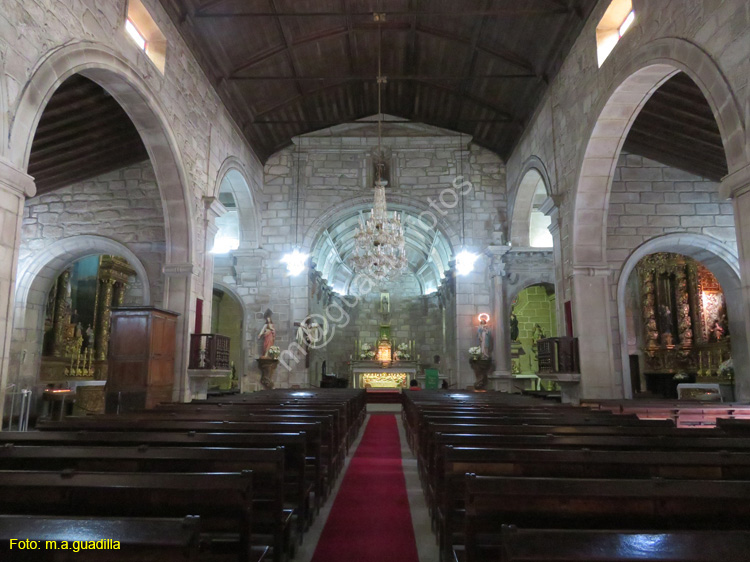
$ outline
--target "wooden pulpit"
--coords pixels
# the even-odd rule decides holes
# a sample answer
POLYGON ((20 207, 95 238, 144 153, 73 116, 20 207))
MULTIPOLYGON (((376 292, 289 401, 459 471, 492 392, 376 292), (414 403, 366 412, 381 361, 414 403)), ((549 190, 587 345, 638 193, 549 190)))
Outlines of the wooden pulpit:
POLYGON ((111 314, 111 331, 108 360, 108 374, 106 388, 106 413, 114 413, 153 408, 158 403, 171 401, 174 377, 177 313, 149 306, 112 307, 111 314))

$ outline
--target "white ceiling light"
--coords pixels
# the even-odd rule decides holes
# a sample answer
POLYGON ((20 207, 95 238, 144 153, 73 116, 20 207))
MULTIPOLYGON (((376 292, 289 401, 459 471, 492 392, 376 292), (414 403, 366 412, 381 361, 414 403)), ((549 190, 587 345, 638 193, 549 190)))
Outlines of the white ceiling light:
POLYGON ((479 256, 464 249, 456 257, 456 270, 458 274, 463 276, 467 275, 473 271, 475 263, 479 256))
POLYGON ((290 276, 296 276, 302 273, 306 267, 306 262, 309 257, 309 254, 300 252, 296 247, 291 253, 287 253, 282 257, 281 262, 286 264, 288 272, 290 276))

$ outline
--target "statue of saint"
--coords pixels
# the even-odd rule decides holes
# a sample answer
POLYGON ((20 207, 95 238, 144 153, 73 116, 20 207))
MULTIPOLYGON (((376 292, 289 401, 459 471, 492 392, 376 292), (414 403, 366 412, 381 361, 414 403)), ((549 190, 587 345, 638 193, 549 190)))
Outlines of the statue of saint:
POLYGON ((519 329, 518 320, 514 312, 511 312, 510 319, 510 333, 511 341, 518 341, 519 333, 519 329))
POLYGON ((275 339, 275 328, 272 322, 271 315, 267 313, 266 318, 266 322, 260 332, 258 338, 263 338, 263 351, 262 358, 268 358, 268 351, 270 347, 274 345, 275 339))
POLYGON ((477 334, 482 358, 489 358, 491 349, 491 332, 487 325, 487 320, 481 319, 477 334))

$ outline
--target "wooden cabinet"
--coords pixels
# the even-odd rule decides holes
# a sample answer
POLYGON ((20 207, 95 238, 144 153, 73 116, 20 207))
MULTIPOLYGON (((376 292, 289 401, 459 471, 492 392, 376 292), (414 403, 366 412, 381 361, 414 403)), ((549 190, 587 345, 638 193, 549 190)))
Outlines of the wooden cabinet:
POLYGON ((124 412, 154 407, 158 403, 171 401, 174 378, 177 313, 153 307, 114 307, 111 312, 111 331, 108 359, 109 363, 106 390, 106 413, 113 413, 124 412))

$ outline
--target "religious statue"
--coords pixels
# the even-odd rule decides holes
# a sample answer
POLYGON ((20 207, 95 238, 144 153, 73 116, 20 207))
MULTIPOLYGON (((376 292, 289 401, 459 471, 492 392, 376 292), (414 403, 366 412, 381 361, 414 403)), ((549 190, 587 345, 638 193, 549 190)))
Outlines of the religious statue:
POLYGON ((390 314, 390 300, 389 293, 383 291, 380 295, 380 313, 385 314, 390 314))
POLYGON ((480 325, 477 334, 482 358, 489 358, 491 349, 491 332, 487 325, 487 320, 483 318, 480 321, 480 325))
POLYGON ((266 322, 260 332, 258 338, 263 338, 263 349, 262 358, 268 358, 268 351, 270 347, 274 345, 275 339, 275 328, 272 322, 271 314, 270 310, 265 313, 265 320, 266 322))
POLYGON ((510 319, 510 333, 511 341, 518 341, 519 333, 519 329, 518 320, 514 312, 511 312, 510 319))

